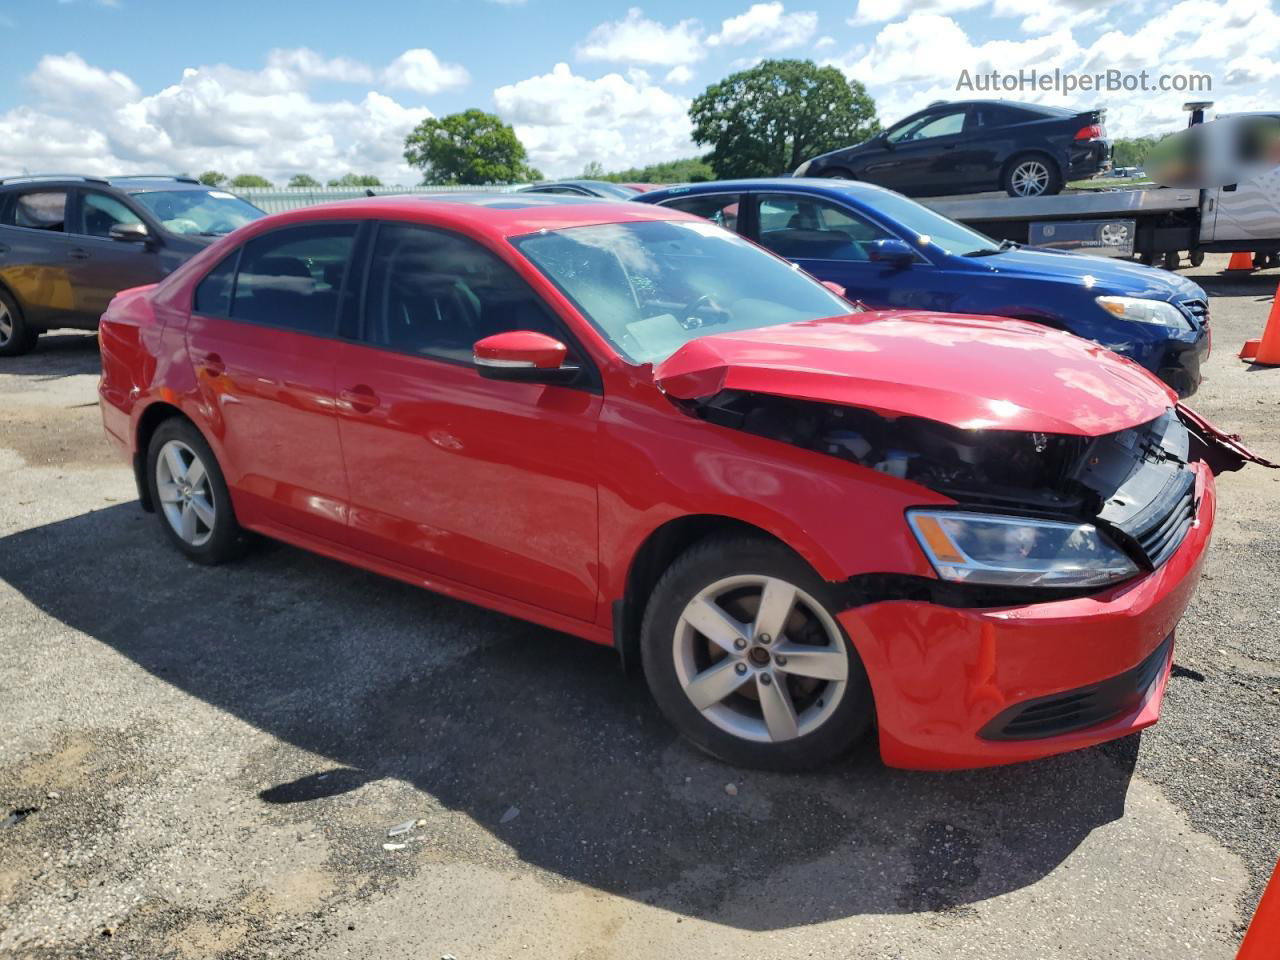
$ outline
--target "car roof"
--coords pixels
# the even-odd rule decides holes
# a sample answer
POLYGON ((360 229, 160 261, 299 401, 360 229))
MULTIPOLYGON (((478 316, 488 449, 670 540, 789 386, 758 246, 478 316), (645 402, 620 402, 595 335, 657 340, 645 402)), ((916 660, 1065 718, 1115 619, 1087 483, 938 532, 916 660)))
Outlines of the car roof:
POLYGON ((679 211, 626 201, 564 195, 524 193, 443 193, 423 195, 391 195, 347 200, 301 208, 265 217, 241 229, 257 233, 279 226, 316 220, 349 219, 392 219, 450 228, 477 235, 500 239, 546 230, 557 230, 580 226, 643 221, 686 220, 704 222, 701 218, 679 211))
POLYGON ((948 106, 1001 106, 1030 111, 1055 116, 1067 117, 1076 115, 1078 111, 1056 106, 1003 99, 983 99, 975 100, 936 101, 912 114, 934 108, 948 106))
POLYGON ((98 176, 60 173, 48 174, 14 175, 0 179, 0 188, 11 189, 90 187, 108 187, 131 193, 137 193, 161 190, 189 190, 206 191, 214 188, 190 178, 167 175, 98 176))
POLYGON ((738 191, 762 192, 769 191, 799 193, 816 193, 831 196, 842 196, 874 202, 876 197, 895 192, 886 188, 866 182, 814 177, 778 177, 774 178, 754 178, 703 182, 676 186, 652 191, 641 195, 631 202, 650 203, 676 196, 727 193, 738 191))

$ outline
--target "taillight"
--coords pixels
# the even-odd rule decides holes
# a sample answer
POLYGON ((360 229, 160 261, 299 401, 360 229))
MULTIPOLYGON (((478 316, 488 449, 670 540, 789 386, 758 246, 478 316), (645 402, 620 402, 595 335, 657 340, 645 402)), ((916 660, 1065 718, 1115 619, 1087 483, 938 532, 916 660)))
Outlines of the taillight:
POLYGON ((1105 133, 1103 127, 1097 124, 1093 124, 1081 128, 1074 136, 1074 141, 1082 141, 1099 140, 1105 138, 1105 133))

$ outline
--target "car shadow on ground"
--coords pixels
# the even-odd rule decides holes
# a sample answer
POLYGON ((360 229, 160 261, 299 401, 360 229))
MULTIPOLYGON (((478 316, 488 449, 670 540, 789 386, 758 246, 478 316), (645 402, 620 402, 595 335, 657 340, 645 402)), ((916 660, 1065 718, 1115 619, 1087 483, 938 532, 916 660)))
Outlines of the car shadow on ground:
POLYGON ((90 332, 63 331, 42 335, 31 352, 15 357, 0 358, 0 371, 6 374, 50 380, 81 374, 99 374, 102 368, 96 335, 90 332))
POLYGON ((476 821, 528 863, 603 891, 745 929, 780 929, 861 914, 954 909, 1033 884, 1062 862, 1095 828, 1121 817, 1138 747, 1136 736, 1109 746, 1027 765, 953 774, 907 773, 882 767, 870 742, 849 759, 818 773, 784 776, 737 770, 700 756, 679 741, 651 703, 641 680, 623 675, 612 651, 275 544, 263 544, 240 564, 209 569, 188 564, 163 543, 153 520, 130 502, 0 538, 0 576, 46 614, 114 649, 152 675, 320 759, 313 772, 266 787, 246 774, 243 788, 268 818, 284 811, 301 818, 309 805, 381 778, 399 778, 476 821))

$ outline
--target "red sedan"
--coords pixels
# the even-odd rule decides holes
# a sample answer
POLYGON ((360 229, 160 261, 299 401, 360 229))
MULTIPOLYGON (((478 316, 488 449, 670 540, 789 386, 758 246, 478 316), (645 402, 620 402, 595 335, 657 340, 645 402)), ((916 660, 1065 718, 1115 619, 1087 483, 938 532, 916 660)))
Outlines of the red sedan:
POLYGON ((703 220, 663 208, 555 196, 372 198, 266 217, 217 242, 157 285, 120 293, 103 318, 101 404, 107 434, 133 462, 141 501, 178 551, 203 564, 235 558, 249 530, 615 648, 642 670, 662 711, 696 745, 734 763, 792 769, 830 760, 875 726, 886 763, 919 768, 974 766, 1035 758, 1123 736, 1156 721, 1171 663, 1173 632, 1198 579, 1214 518, 1214 469, 1238 469, 1246 456, 1136 365, 1066 334, 1006 319, 862 311, 781 259, 703 220))

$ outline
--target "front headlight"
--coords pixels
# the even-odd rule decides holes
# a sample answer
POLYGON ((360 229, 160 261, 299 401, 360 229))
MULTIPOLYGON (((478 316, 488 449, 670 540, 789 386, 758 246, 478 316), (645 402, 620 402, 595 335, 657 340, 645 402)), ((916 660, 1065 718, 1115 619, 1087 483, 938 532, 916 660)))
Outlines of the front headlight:
POLYGON ((802 163, 793 173, 793 177, 805 177, 813 162, 812 158, 802 163))
POLYGON ((909 510, 907 518, 918 541, 940 578, 954 582, 1004 586, 1049 587, 1097 587, 1131 577, 1139 571, 1132 560, 1091 525, 993 515, 935 510, 909 510))
POLYGON ((1101 296, 1096 298, 1096 303, 1107 312, 1119 318, 1149 324, 1184 330, 1193 329, 1187 317, 1174 305, 1164 301, 1118 296, 1101 296))

